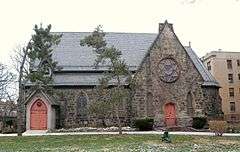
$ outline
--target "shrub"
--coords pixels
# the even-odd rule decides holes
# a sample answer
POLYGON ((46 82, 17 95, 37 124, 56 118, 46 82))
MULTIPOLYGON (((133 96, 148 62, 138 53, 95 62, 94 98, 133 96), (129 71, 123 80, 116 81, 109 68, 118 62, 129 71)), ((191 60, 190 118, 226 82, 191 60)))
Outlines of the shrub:
POLYGON ((227 131, 228 125, 226 121, 216 120, 212 120, 214 121, 209 121, 209 129, 213 131, 214 131, 215 135, 220 136, 222 136, 223 133, 227 131))
POLYGON ((148 131, 153 130, 153 126, 154 120, 149 118, 145 118, 143 119, 139 119, 135 120, 134 126, 139 130, 142 131, 148 131))
POLYGON ((193 117, 193 122, 192 127, 196 129, 204 129, 202 128, 206 125, 207 119, 204 117, 195 117, 194 119, 193 117))
POLYGON ((228 132, 233 133, 240 133, 240 124, 238 123, 229 123, 228 126, 228 132))

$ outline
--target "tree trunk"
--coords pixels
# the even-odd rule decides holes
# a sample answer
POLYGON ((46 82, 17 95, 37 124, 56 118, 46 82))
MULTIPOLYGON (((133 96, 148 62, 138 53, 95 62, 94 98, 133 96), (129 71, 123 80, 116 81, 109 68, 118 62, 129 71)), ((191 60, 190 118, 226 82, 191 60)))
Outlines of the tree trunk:
MULTIPOLYGON (((121 135, 122 134, 122 130, 121 121, 119 117, 119 103, 122 102, 121 96, 120 99, 118 101, 117 106, 115 105, 116 116, 117 118, 118 124, 119 134, 121 135)), ((118 93, 120 93, 121 81, 119 76, 117 76, 117 80, 118 84, 117 85, 118 93)))
POLYGON ((5 113, 2 117, 2 133, 4 133, 6 125, 5 113))
POLYGON ((29 45, 28 43, 28 46, 25 48, 23 48, 23 54, 24 52, 20 67, 19 72, 19 76, 18 80, 19 86, 19 97, 17 101, 17 122, 18 120, 17 127, 17 132, 18 136, 22 136, 22 130, 23 132, 22 126, 23 122, 22 117, 23 111, 21 103, 22 105, 24 97, 24 92, 23 88, 24 90, 23 81, 23 73, 24 67, 26 60, 27 56, 27 52, 29 45))
POLYGON ((105 122, 105 118, 103 118, 105 117, 101 118, 102 122, 102 127, 105 127, 103 128, 107 127, 106 123, 105 122))
POLYGON ((115 111, 117 119, 118 127, 119 133, 121 136, 122 132, 122 127, 121 120, 119 116, 119 111, 118 106, 115 106, 115 111))
MULTIPOLYGON (((22 104, 21 106, 23 98, 23 93, 22 92, 23 88, 21 87, 19 87, 19 97, 17 103, 17 132, 18 136, 22 136, 22 122, 23 124, 22 115, 22 104)), ((20 83, 19 85, 21 85, 20 83)))

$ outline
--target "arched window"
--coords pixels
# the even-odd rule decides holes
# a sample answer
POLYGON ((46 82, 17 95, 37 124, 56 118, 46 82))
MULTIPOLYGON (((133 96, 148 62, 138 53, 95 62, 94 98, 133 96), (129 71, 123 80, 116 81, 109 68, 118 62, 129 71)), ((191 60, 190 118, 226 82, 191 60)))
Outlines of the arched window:
POLYGON ((152 93, 147 93, 147 114, 149 117, 153 117, 154 116, 153 107, 153 97, 152 93))
POLYGON ((191 92, 190 91, 187 95, 187 113, 192 116, 193 114, 193 96, 191 92))
POLYGON ((79 121, 82 121, 87 120, 87 104, 88 98, 86 93, 83 92, 82 91, 77 99, 77 117, 79 121))

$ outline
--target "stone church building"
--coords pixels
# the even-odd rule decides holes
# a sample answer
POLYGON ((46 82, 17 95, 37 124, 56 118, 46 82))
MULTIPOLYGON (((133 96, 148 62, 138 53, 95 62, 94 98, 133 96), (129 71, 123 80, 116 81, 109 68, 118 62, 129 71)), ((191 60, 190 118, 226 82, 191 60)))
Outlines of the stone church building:
MULTIPOLYGON (((122 52, 122 57, 126 62, 132 72, 138 86, 134 91, 133 96, 121 109, 121 118, 124 125, 130 125, 132 121, 136 119, 149 117, 154 119, 154 127, 183 126, 181 127, 191 126, 193 117, 198 117, 215 118, 221 114, 221 99, 219 95, 219 84, 204 66, 196 54, 190 46, 184 47, 174 33, 173 26, 167 22, 159 24, 159 30, 158 34, 144 33, 106 33, 105 39, 110 46, 113 45, 122 52)), ((31 91, 24 103, 23 124, 24 130, 48 130, 58 128, 71 128, 83 126, 95 126, 99 124, 99 120, 92 117, 88 111, 88 105, 95 99, 93 91, 99 83, 98 79, 103 77, 103 73, 109 68, 103 65, 96 69, 94 65, 96 57, 96 53, 90 47, 84 46, 80 46, 80 40, 92 33, 86 32, 63 32, 60 44, 54 48, 52 57, 62 69, 54 72, 54 93, 50 95, 42 90, 31 91)), ((106 122, 108 126, 116 125, 116 120, 113 113, 106 122)))

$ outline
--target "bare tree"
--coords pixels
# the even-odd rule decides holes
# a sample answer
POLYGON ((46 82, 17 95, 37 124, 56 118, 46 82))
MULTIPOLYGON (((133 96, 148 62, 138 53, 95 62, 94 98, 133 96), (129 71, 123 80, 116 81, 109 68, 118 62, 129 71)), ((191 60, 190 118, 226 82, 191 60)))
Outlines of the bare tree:
POLYGON ((14 55, 12 56, 11 57, 13 68, 15 72, 17 75, 18 76, 16 81, 18 82, 19 80, 19 74, 22 73, 22 77, 24 82, 27 81, 26 78, 29 73, 29 70, 30 60, 27 56, 28 52, 28 47, 27 45, 25 46, 19 46, 15 48, 17 49, 14 49, 14 55))
POLYGON ((5 100, 7 100, 10 96, 12 99, 13 94, 9 91, 12 91, 10 90, 11 86, 13 83, 15 79, 15 75, 11 72, 10 71, 7 67, 7 66, 0 63, 0 101, 5 100))
POLYGON ((17 83, 18 89, 17 87, 18 92, 17 109, 17 130, 18 136, 21 136, 22 134, 23 129, 22 127, 23 123, 23 119, 22 117, 24 108, 22 104, 23 101, 25 100, 24 87, 28 80, 27 81, 27 76, 29 73, 29 65, 30 61, 28 57, 29 43, 26 46, 22 47, 18 47, 18 48, 14 50, 15 54, 16 55, 12 56, 12 62, 13 60, 15 70, 17 74, 17 83))
POLYGON ((2 125, 2 132, 7 132, 12 131, 14 130, 10 130, 14 128, 11 128, 14 123, 13 122, 13 120, 16 115, 16 107, 15 100, 14 102, 11 98, 7 99, 9 100, 3 101, 0 102, 1 106, 1 112, 0 110, 2 125), (13 123, 10 124, 6 122, 10 120, 8 119, 12 120, 11 121, 9 121, 13 123))
POLYGON ((3 127, 2 129, 4 130, 4 127, 6 126, 6 122, 5 119, 8 115, 9 117, 11 113, 14 109, 13 108, 14 102, 16 95, 13 88, 15 79, 16 77, 10 70, 7 66, 0 63, 0 93, 1 111, 1 115, 3 127))

